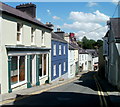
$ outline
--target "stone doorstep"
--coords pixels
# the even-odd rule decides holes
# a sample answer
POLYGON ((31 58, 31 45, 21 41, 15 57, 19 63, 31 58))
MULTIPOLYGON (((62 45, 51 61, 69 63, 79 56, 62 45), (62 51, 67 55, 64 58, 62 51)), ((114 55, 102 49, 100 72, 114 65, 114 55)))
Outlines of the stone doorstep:
MULTIPOLYGON (((33 92, 34 92, 46 89, 49 87, 50 87, 63 83, 76 78, 76 77, 71 78, 73 79, 68 79, 61 81, 55 82, 55 81, 49 84, 44 84, 40 86, 30 87, 32 88, 26 88, 21 90, 17 90, 11 93, 7 93, 2 95, 2 101, 3 101, 16 98, 17 95, 27 95, 33 92)), ((0 101, 1 101, 1 100, 0 99, 0 101)))

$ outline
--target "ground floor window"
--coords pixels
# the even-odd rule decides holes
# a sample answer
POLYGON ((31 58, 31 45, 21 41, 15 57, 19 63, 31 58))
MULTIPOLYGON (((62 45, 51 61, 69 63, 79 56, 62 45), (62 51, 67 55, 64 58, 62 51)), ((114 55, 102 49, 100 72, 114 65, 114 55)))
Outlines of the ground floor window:
POLYGON ((47 75, 47 54, 40 54, 39 57, 39 76, 41 77, 47 75))
POLYGON ((53 65, 53 76, 56 76, 56 65, 53 65))
POLYGON ((66 71, 66 62, 64 62, 64 71, 66 71))
POLYGON ((25 56, 12 56, 11 61, 11 85, 21 82, 25 80, 25 56))

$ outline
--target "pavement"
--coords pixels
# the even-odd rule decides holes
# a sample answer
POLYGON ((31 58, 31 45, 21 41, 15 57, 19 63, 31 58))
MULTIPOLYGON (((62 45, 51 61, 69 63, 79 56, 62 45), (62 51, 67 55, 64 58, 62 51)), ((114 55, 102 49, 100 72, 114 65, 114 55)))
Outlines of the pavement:
POLYGON ((109 97, 111 104, 112 107, 120 107, 120 91, 114 86, 109 83, 106 79, 102 78, 100 78, 97 74, 96 77, 98 81, 101 86, 104 93, 107 93, 104 95, 108 96, 109 96, 109 97))

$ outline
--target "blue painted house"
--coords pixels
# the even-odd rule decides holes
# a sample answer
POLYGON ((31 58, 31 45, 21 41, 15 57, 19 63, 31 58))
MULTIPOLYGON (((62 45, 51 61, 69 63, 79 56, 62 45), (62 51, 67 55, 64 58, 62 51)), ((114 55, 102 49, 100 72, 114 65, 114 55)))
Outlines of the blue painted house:
POLYGON ((58 32, 52 32, 52 34, 51 32, 52 36, 51 49, 52 47, 51 52, 51 81, 58 80, 63 80, 67 78, 68 76, 68 45, 67 41, 64 40, 64 35, 65 33, 61 31, 56 31, 58 32))

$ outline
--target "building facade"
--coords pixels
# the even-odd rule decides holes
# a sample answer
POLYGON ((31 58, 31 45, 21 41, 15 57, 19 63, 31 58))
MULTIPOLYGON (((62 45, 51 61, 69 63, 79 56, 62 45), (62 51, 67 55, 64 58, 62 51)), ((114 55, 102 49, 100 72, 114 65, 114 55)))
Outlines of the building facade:
POLYGON ((110 83, 115 86, 117 86, 120 90, 120 69, 119 71, 120 67, 120 29, 119 31, 120 27, 120 18, 111 18, 109 22, 108 21, 109 30, 104 38, 104 41, 103 54, 106 64, 105 69, 106 78, 108 79, 109 83, 110 83))
POLYGON ((1 23, 2 29, 1 27, 0 43, 1 41, 0 48, 0 74, 1 94, 11 92, 15 90, 21 90, 19 89, 29 88, 33 86, 44 84, 48 79, 48 74, 49 70, 48 66, 50 66, 48 62, 49 58, 49 55, 51 47, 51 33, 52 29, 46 26, 40 22, 35 18, 36 14, 36 6, 33 4, 26 4, 20 5, 15 8, 13 8, 5 4, 0 2, 1 7, 0 11, 2 11, 1 23), (28 13, 32 11, 26 11, 26 8, 30 8, 28 9, 33 10, 32 13, 28 13), (22 12, 23 10, 27 12, 22 12))
POLYGON ((63 80, 67 78, 68 78, 68 45, 67 41, 63 40, 65 39, 63 38, 58 34, 57 34, 59 31, 56 33, 52 32, 52 43, 51 41, 52 45, 51 43, 52 48, 51 53, 51 81, 59 80, 63 80))

